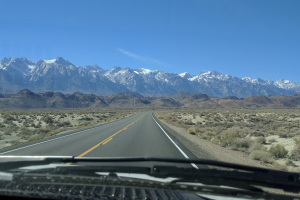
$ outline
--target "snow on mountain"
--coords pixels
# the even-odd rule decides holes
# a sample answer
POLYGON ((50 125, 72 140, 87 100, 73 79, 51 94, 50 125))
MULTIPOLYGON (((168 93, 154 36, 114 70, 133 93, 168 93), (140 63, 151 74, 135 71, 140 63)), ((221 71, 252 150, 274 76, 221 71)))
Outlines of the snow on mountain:
POLYGON ((250 83, 255 84, 267 85, 271 85, 274 83, 271 81, 269 81, 258 78, 257 79, 253 79, 249 77, 245 77, 240 79, 250 83))
POLYGON ((67 66, 76 66, 74 65, 68 61, 67 62, 64 58, 60 57, 57 57, 57 58, 50 60, 41 60, 44 62, 48 64, 55 64, 67 66))
POLYGON ((179 74, 177 74, 181 77, 187 79, 192 78, 192 75, 188 74, 190 73, 184 72, 179 74))
POLYGON ((67 93, 78 92, 92 93, 104 95, 112 94, 121 91, 127 91, 128 89, 121 85, 112 82, 100 74, 103 70, 97 66, 90 66, 78 67, 60 57, 52 60, 41 60, 37 62, 33 62, 26 59, 4 59, 1 61, 0 76, 0 92, 5 93, 12 93, 17 92, 22 89, 27 88, 36 92, 53 91, 59 91, 67 93))
POLYGON ((280 88, 285 89, 298 89, 296 90, 300 91, 300 84, 298 83, 297 83, 287 80, 280 79, 280 80, 274 82, 274 85, 280 88))
POLYGON ((95 73, 99 73, 103 71, 103 69, 97 65, 86 65, 88 66, 83 66, 82 68, 90 72, 95 73))
POLYGON ((139 73, 145 74, 146 75, 147 74, 154 73, 158 70, 152 70, 141 68, 138 69, 139 73))
POLYGON ((181 84, 181 88, 185 88, 184 83, 181 83, 182 81, 188 82, 188 80, 182 79, 179 75, 165 72, 157 70, 152 70, 141 68, 137 69, 123 68, 119 67, 115 67, 103 73, 103 75, 111 81, 120 84, 124 86, 128 89, 145 95, 156 96, 164 95, 165 94, 174 93, 178 92, 177 88, 180 88, 180 84, 181 84))
POLYGON ((249 77, 246 77, 241 79, 243 80, 250 83, 254 84, 267 85, 272 86, 272 85, 282 89, 291 90, 300 91, 300 84, 298 83, 293 82, 288 80, 285 80, 281 79, 274 82, 275 81, 270 81, 257 78, 258 79, 253 79, 249 77))
POLYGON ((56 59, 51 59, 53 60, 42 60, 48 64, 50 64, 55 63, 56 59))
POLYGON ((222 74, 218 72, 214 71, 204 71, 200 73, 200 74, 193 77, 189 78, 190 81, 196 81, 200 82, 204 81, 207 82, 213 80, 220 80, 224 81, 229 79, 230 78, 232 77, 226 74, 222 74))
POLYGON ((115 67, 110 70, 107 70, 104 74, 104 76, 108 78, 110 80, 115 83, 119 83, 121 84, 131 86, 129 85, 134 85, 136 84, 134 80, 135 76, 138 74, 133 70, 129 68, 127 68, 115 67))
POLYGON ((251 83, 255 84, 257 81, 257 79, 253 79, 249 77, 245 77, 240 79, 243 80, 249 83, 251 83))
POLYGON ((4 58, 0 63, 0 69, 8 71, 13 71, 18 72, 24 75, 25 76, 29 74, 34 67, 36 63, 27 59, 28 58, 4 58))
POLYGON ((39 76, 43 76, 47 74, 50 75, 56 74, 56 75, 60 74, 61 75, 67 75, 69 76, 79 70, 78 69, 76 66, 69 62, 64 60, 61 59, 63 58, 58 58, 60 59, 55 59, 50 62, 51 61, 44 61, 46 60, 39 61, 37 62, 35 67, 32 70, 32 76, 36 77, 39 76))
POLYGON ((247 77, 243 78, 239 78, 214 71, 204 71, 197 75, 193 76, 186 72, 178 74, 165 72, 158 70, 152 70, 143 68, 133 69, 129 68, 115 67, 109 70, 105 70, 96 65, 88 66, 76 66, 70 62, 60 57, 50 60, 31 61, 26 58, 5 58, 0 61, 0 93, 15 93, 22 89, 26 88, 36 92, 55 91, 59 91, 67 93, 76 92, 93 93, 97 95, 106 95, 118 92, 126 92, 131 91, 150 96, 158 96, 176 93, 182 91, 190 93, 203 93, 211 96, 222 97, 231 96, 242 97, 274 94, 275 95, 288 95, 300 91, 300 84, 285 80, 279 80, 275 82, 259 79, 254 79, 247 77))

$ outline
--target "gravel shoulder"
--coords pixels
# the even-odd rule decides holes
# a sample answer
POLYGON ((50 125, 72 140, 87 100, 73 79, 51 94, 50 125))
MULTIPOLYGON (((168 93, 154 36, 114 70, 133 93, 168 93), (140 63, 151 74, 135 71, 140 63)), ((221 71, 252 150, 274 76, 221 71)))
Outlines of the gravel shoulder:
POLYGON ((160 121, 164 127, 168 129, 171 134, 175 137, 188 149, 197 157, 203 159, 217 160, 220 161, 245 165, 250 166, 270 168, 274 168, 272 166, 252 159, 245 153, 238 151, 227 149, 211 142, 200 138, 198 136, 189 134, 185 128, 177 127, 166 122, 160 119, 160 121))

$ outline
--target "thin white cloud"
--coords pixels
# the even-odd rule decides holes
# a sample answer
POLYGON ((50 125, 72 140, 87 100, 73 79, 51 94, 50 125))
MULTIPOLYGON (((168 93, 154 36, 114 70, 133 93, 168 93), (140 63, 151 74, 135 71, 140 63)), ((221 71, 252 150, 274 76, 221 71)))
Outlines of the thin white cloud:
POLYGON ((167 67, 168 65, 169 64, 165 63, 164 62, 150 57, 144 56, 139 55, 128 51, 120 48, 117 48, 117 52, 118 51, 123 54, 136 60, 143 62, 147 64, 152 64, 156 65, 163 66, 167 67))

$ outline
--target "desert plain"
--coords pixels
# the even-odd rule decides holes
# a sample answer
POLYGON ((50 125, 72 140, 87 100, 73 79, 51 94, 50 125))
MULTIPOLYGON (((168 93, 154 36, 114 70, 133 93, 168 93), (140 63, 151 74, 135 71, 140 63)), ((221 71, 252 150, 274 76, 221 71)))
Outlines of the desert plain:
MULTIPOLYGON (((288 171, 300 171, 300 109, 196 109, 192 110, 184 109, 164 109, 162 110, 154 110, 154 114, 161 120, 170 125, 184 130, 184 134, 199 138, 210 144, 218 145, 221 149, 219 152, 221 154, 223 149, 240 152, 248 156, 247 158, 253 160, 270 167, 288 171)), ((58 134, 62 134, 106 123, 126 117, 142 110, 104 109, 80 109, 42 110, 28 109, 26 110, 2 110, 0 113, 0 150, 9 147, 47 138, 58 134)), ((193 139, 191 141, 185 145, 193 145, 193 139)))

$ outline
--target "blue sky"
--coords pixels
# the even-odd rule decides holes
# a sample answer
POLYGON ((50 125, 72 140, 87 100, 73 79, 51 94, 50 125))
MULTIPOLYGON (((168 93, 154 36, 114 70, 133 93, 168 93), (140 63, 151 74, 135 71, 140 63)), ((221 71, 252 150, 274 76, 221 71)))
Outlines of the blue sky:
POLYGON ((271 80, 276 80, 280 78, 300 82, 300 1, 296 0, 172 0, 96 0, 80 1, 72 0, 68 1, 46 0, 8 0, 10 1, 0 0, 0 58, 7 57, 26 57, 35 61, 43 59, 52 59, 56 57, 63 57, 78 66, 96 64, 105 69, 109 69, 115 66, 154 69, 176 73, 187 72, 193 74, 198 74, 204 70, 213 70, 239 77, 249 76, 253 78, 261 78, 271 80))

